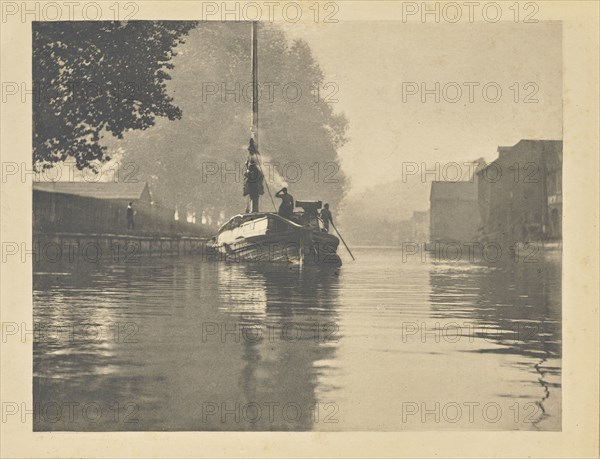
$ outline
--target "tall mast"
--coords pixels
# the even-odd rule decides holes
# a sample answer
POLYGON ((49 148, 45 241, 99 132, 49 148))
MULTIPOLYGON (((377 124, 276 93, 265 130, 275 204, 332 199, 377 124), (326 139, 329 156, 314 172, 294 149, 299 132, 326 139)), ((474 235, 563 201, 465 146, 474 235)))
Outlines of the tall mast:
POLYGON ((252 135, 257 151, 259 146, 258 137, 258 65, 258 55, 257 36, 258 22, 253 20, 251 29, 252 41, 251 62, 252 60, 252 135))
POLYGON ((257 38, 259 21, 252 21, 251 26, 252 49, 251 47, 252 77, 252 121, 251 136, 249 150, 249 159, 253 161, 260 174, 260 191, 251 200, 251 212, 258 212, 259 199, 263 191, 262 186, 266 187, 270 199, 274 209, 277 210, 276 206, 270 191, 267 180, 265 180, 260 161, 259 137, 258 128, 258 113, 259 103, 258 80, 258 49, 257 38))

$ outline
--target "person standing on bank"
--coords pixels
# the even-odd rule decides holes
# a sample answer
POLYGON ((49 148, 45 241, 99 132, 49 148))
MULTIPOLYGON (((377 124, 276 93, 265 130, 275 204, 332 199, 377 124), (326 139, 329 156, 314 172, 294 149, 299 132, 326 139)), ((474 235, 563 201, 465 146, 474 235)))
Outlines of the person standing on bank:
POLYGON ((132 206, 133 202, 129 202, 126 213, 127 215, 127 229, 134 229, 134 216, 135 212, 132 206))
POLYGON ((331 211, 329 209, 329 204, 325 203, 323 208, 320 213, 320 217, 323 223, 324 229, 327 232, 329 232, 329 227, 330 223, 333 224, 333 220, 331 211))
POLYGON ((279 208, 278 214, 283 217, 288 219, 292 217, 293 213, 294 203, 294 199, 292 195, 288 193, 286 186, 279 191, 274 196, 283 200, 279 208))
POLYGON ((251 137, 248 149, 249 153, 249 157, 246 163, 246 170, 244 173, 244 177, 243 196, 249 196, 250 200, 249 207, 247 211, 251 213, 255 213, 259 212, 259 199, 262 194, 264 194, 263 175, 256 162, 255 157, 258 153, 253 139, 251 137))

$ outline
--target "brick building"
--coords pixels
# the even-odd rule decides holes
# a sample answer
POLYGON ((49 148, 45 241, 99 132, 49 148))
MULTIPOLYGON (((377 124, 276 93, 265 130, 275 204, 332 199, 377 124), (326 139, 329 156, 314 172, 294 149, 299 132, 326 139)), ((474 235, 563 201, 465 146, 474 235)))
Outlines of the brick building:
POLYGON ((480 236, 483 241, 514 242, 526 242, 560 238, 562 234, 562 141, 548 140, 522 140, 512 147, 498 147, 499 158, 478 172, 478 201, 481 220, 480 236))

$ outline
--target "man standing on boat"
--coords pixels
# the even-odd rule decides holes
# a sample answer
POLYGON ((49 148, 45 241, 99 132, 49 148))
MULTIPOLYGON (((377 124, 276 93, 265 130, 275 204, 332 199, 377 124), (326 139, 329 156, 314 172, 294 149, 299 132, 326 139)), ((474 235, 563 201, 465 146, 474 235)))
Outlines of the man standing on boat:
POLYGON ((255 213, 259 212, 259 199, 262 194, 264 194, 263 175, 256 162, 255 158, 258 153, 253 139, 251 137, 248 149, 249 153, 249 157, 246 163, 246 170, 244 174, 243 196, 249 196, 250 200, 250 206, 249 213, 255 213))
POLYGON ((283 217, 288 219, 292 217, 293 213, 294 203, 294 199, 292 195, 287 192, 286 186, 279 191, 274 196, 283 200, 279 208, 278 214, 283 217))
POLYGON ((320 213, 320 217, 323 223, 324 229, 327 232, 329 232, 329 226, 331 222, 333 225, 333 220, 331 211, 329 209, 329 204, 325 203, 323 208, 320 213))

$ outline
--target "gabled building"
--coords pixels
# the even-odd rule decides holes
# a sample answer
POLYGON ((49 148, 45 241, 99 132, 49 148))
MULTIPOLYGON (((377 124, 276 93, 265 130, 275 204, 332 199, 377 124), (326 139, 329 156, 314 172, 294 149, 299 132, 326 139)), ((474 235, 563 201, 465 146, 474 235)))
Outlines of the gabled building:
POLYGON ((103 182, 94 183, 82 182, 34 182, 33 187, 33 225, 34 231, 60 231, 81 232, 118 231, 126 227, 126 209, 129 202, 133 202, 133 206, 136 211, 136 220, 140 227, 156 212, 152 203, 152 199, 147 183, 143 182, 135 183, 125 183, 103 182))
POLYGON ((33 187, 34 193, 48 193, 54 195, 68 195, 73 197, 86 198, 91 198, 114 201, 119 201, 126 204, 131 201, 136 201, 142 203, 150 204, 152 199, 147 182, 136 182, 132 183, 120 182, 34 182, 33 187))

